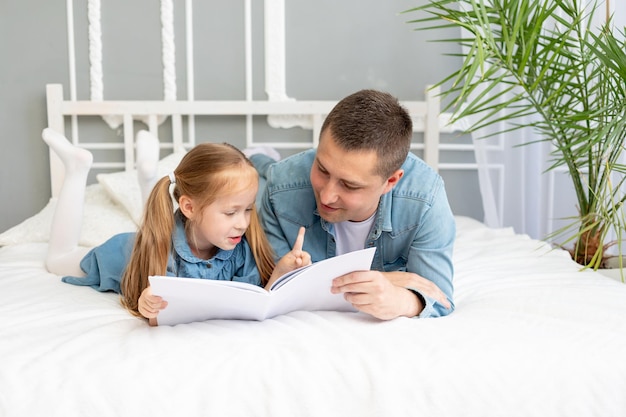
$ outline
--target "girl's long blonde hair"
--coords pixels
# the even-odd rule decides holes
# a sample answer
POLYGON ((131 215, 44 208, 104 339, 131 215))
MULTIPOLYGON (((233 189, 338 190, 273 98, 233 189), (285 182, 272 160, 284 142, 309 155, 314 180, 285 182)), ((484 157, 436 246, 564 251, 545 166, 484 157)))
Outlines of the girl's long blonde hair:
MULTIPOLYGON (((138 317, 138 301, 143 290, 149 286, 148 277, 152 275, 166 275, 167 264, 172 247, 172 237, 175 226, 174 206, 170 190, 170 179, 168 175, 160 179, 154 187, 144 208, 142 223, 137 233, 130 260, 121 280, 122 305, 138 317)), ((233 187, 248 179, 258 182, 258 175, 252 164, 237 148, 229 144, 203 143, 191 149, 183 158, 174 172, 175 183, 172 195, 177 203, 184 194, 198 203, 201 210, 213 202, 219 197, 233 191, 233 187)), ((252 210, 250 224, 245 234, 259 271, 262 285, 268 281, 275 266, 274 254, 260 223, 255 206, 252 210)), ((186 220, 185 228, 189 227, 191 222, 186 220)))

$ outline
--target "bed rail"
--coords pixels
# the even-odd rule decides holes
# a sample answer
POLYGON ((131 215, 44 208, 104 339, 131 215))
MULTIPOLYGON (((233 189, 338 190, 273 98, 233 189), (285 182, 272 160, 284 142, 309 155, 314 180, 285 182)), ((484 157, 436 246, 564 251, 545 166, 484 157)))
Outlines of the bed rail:
MULTIPOLYGON (((129 170, 134 168, 134 136, 138 128, 134 123, 143 122, 151 133, 158 136, 158 126, 164 118, 171 118, 171 143, 161 143, 162 148, 171 148, 175 151, 192 147, 196 144, 195 131, 191 126, 196 116, 246 116, 246 147, 259 145, 270 146, 280 149, 305 149, 317 146, 320 130, 325 117, 337 101, 257 101, 243 100, 209 101, 197 100, 191 101, 139 100, 117 101, 66 100, 63 95, 63 87, 59 84, 49 84, 46 89, 48 121, 49 127, 65 135, 67 120, 71 128, 71 134, 66 136, 76 145, 92 150, 101 149, 123 149, 124 161, 98 161, 93 164, 97 168, 114 168, 129 170), (310 140, 306 142, 263 142, 255 141, 252 125, 252 116, 268 116, 268 125, 273 126, 272 118, 297 118, 299 126, 311 130, 310 140), (81 142, 79 137, 78 120, 82 116, 116 116, 122 118, 121 134, 122 140, 118 143, 81 142), (184 126, 185 121, 189 124, 185 130, 184 126)), ((414 131, 423 133, 423 141, 412 143, 411 149, 423 150, 423 158, 428 164, 437 169, 439 162, 438 148, 440 133, 455 130, 448 125, 449 115, 440 114, 439 90, 435 88, 426 88, 426 101, 402 101, 413 119, 414 131)), ((54 153, 50 153, 50 165, 52 196, 58 195, 63 179, 63 166, 54 153)))

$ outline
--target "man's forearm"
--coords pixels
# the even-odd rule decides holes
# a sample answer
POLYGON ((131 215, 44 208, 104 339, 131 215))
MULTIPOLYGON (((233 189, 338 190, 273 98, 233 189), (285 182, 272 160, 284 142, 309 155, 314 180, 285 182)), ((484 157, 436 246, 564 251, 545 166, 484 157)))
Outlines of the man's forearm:
POLYGON ((431 281, 415 273, 401 271, 385 272, 384 274, 388 280, 395 285, 411 291, 419 300, 420 309, 417 315, 421 314, 427 304, 426 296, 427 297, 437 302, 443 306, 449 309, 451 305, 445 293, 435 284, 431 281))
POLYGON ((419 316, 424 309, 426 304, 423 295, 411 288, 415 286, 417 276, 416 274, 398 271, 392 272, 384 272, 383 275, 394 285, 403 289, 408 293, 409 297, 404 305, 402 316, 411 317, 419 316))

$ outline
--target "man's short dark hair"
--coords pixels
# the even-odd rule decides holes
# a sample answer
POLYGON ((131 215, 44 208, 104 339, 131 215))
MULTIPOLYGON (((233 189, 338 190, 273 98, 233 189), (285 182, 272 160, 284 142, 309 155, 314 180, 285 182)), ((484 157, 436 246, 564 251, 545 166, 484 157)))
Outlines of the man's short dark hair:
POLYGON ((412 135, 412 120, 407 111, 399 102, 397 98, 388 93, 369 89, 365 89, 352 94, 344 98, 334 107, 325 120, 322 126, 321 132, 329 131, 337 145, 348 151, 374 150, 378 158, 377 174, 385 178, 391 176, 404 162, 409 152, 412 135))

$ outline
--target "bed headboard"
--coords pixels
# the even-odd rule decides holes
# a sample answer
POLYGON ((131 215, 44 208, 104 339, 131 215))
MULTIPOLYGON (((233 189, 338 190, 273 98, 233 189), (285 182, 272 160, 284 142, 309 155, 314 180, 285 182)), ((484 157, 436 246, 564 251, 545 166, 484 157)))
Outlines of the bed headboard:
MULTIPOLYGON (((175 150, 188 149, 196 144, 195 122, 199 117, 240 116, 245 120, 245 147, 261 145, 282 149, 298 150, 316 147, 323 119, 337 102, 333 101, 262 101, 258 100, 226 101, 204 100, 188 101, 166 100, 134 100, 122 101, 92 100, 68 100, 64 98, 62 84, 49 84, 46 89, 47 101, 48 127, 66 135, 74 144, 92 150, 122 150, 123 158, 95 159, 94 168, 129 170, 134 168, 135 135, 138 130, 146 128, 160 139, 162 148, 175 150), (310 140, 306 142, 271 142, 255 140, 253 118, 257 116, 267 116, 267 125, 276 128, 290 127, 289 119, 298 118, 297 126, 310 130, 310 140), (87 142, 80 139, 79 128, 82 118, 101 116, 104 120, 115 118, 120 121, 118 133, 119 143, 101 142, 91 136, 87 142), (171 132, 164 136, 158 127, 165 119, 170 119, 171 132), (71 132, 66 133, 66 125, 71 132)), ((453 127, 449 126, 449 115, 440 113, 439 92, 437 88, 425 88, 425 101, 402 101, 413 118, 414 132, 423 133, 416 135, 411 147, 419 153, 428 164, 437 169, 439 162, 438 148, 440 133, 453 131, 453 127)), ((57 197, 65 174, 63 166, 54 153, 50 153, 50 165, 52 196, 57 197)))

